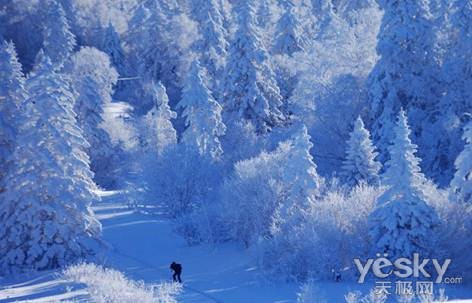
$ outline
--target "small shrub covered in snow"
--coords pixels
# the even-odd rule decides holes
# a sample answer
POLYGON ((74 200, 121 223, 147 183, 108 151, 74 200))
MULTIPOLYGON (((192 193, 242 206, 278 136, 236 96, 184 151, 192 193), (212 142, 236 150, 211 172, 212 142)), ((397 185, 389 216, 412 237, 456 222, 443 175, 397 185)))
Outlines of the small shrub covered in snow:
POLYGON ((177 303, 175 297, 181 290, 181 286, 177 284, 169 284, 165 283, 154 287, 147 286, 141 281, 135 281, 128 279, 119 271, 102 267, 94 264, 80 264, 69 267, 63 271, 63 277, 68 280, 78 283, 82 283, 87 286, 87 290, 93 302, 116 303, 177 303))

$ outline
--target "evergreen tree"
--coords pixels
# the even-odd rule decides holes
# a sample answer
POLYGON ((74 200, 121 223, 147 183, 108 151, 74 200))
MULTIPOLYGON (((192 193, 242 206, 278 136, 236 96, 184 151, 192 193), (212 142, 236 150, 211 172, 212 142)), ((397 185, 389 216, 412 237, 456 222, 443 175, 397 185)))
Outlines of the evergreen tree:
MULTIPOLYGON (((369 101, 371 110, 372 132, 373 138, 379 150, 379 159, 384 163, 388 158, 388 146, 393 137, 392 129, 395 123, 395 116, 402 106, 411 115, 414 138, 420 146, 420 154, 424 156, 423 151, 429 150, 430 138, 431 121, 435 120, 433 104, 438 101, 438 93, 434 89, 439 87, 435 81, 434 76, 438 72, 434 56, 433 43, 434 39, 433 22, 428 5, 428 1, 413 1, 399 2, 395 0, 383 0, 379 2, 384 11, 382 22, 378 38, 377 53, 381 56, 370 76, 369 101)), ((434 157, 434 153, 424 158, 424 165, 429 168, 431 161, 430 157, 434 157)))
POLYGON ((74 110, 77 116, 77 120, 78 126, 82 129, 84 138, 88 141, 89 146, 86 150, 90 158, 91 164, 91 168, 94 173, 94 179, 96 183, 105 188, 113 188, 115 177, 112 173, 116 168, 118 161, 116 154, 109 135, 103 128, 103 121, 104 107, 112 101, 113 86, 117 81, 118 75, 116 71, 111 65, 108 56, 104 53, 94 48, 88 47, 83 47, 80 51, 73 55, 70 61, 70 65, 66 64, 65 71, 69 72, 73 87, 77 94, 77 98, 74 106, 74 110))
POLYGON ((6 181, 6 190, 3 194, 3 202, 0 206, 0 221, 3 227, 0 231, 0 268, 2 272, 8 272, 29 269, 43 270, 65 265, 89 255, 96 246, 95 238, 99 236, 101 227, 89 207, 91 203, 97 201, 87 155, 83 149, 88 145, 76 123, 73 110, 74 96, 67 81, 54 71, 54 66, 48 58, 40 54, 42 59, 34 74, 28 80, 27 86, 30 97, 26 102, 24 113, 20 117, 22 124, 18 138, 19 143, 12 155, 13 168, 6 181))
POLYGON ((215 82, 218 81, 217 73, 221 72, 225 62, 228 45, 227 38, 228 34, 226 29, 224 26, 224 20, 220 6, 216 0, 205 0, 203 1, 191 1, 193 8, 193 16, 199 24, 199 30, 202 37, 196 43, 195 47, 200 57, 201 65, 208 70, 209 74, 214 78, 215 82))
POLYGON ((472 203, 472 122, 469 122, 464 129, 463 138, 466 144, 463 151, 457 158, 455 162, 456 173, 451 183, 451 189, 453 194, 457 195, 457 197, 460 201, 468 203, 472 203))
POLYGON ((419 165, 419 159, 415 156, 416 146, 410 140, 410 132, 405 113, 402 109, 398 116, 398 120, 394 129, 394 138, 389 148, 390 158, 386 164, 387 168, 383 178, 384 183, 388 188, 377 201, 377 207, 369 216, 370 234, 374 246, 373 253, 389 253, 389 258, 408 257, 415 253, 419 253, 425 257, 429 255, 434 247, 433 242, 434 231, 439 223, 439 219, 434 209, 426 201, 424 189, 426 178, 422 175, 419 165))
POLYGON ((363 181, 372 184, 378 184, 379 178, 379 173, 381 166, 375 159, 377 154, 371 141, 369 131, 365 128, 362 120, 359 115, 356 121, 347 144, 346 158, 343 162, 343 167, 342 177, 349 186, 354 186, 358 185, 363 181))
POLYGON ((132 99, 139 101, 135 107, 143 112, 147 112, 152 106, 152 99, 142 100, 147 93, 141 89, 149 81, 161 81, 166 87, 167 93, 172 100, 177 100, 180 93, 181 81, 190 64, 193 59, 194 55, 191 51, 191 47, 199 36, 198 32, 197 23, 189 19, 186 14, 175 8, 170 7, 169 3, 161 1, 143 1, 136 10, 129 24, 129 30, 126 37, 126 41, 131 54, 131 67, 135 69, 138 76, 143 79, 137 86, 131 89, 132 99))
POLYGON ((10 157, 14 149, 16 142, 17 131, 19 126, 18 116, 21 111, 21 107, 27 96, 24 86, 25 81, 21 69, 21 65, 18 60, 14 46, 12 42, 8 43, 4 41, 0 41, 0 193, 4 191, 4 179, 8 172, 11 165, 10 161, 10 157))
POLYGON ((291 56, 295 52, 303 50, 307 43, 303 37, 303 29, 300 21, 296 13, 296 7, 291 1, 287 1, 285 4, 284 12, 278 21, 276 27, 276 32, 277 34, 275 38, 274 53, 279 54, 286 54, 291 56))
POLYGON ((143 133, 146 139, 144 140, 145 148, 154 155, 152 156, 161 155, 168 148, 176 144, 177 142, 177 135, 170 119, 175 119, 178 115, 173 111, 172 111, 169 105, 169 100, 164 86, 159 82, 156 84, 152 83, 148 84, 147 89, 148 93, 152 96, 154 107, 145 115, 145 129, 143 133))
POLYGON ((182 94, 182 98, 176 107, 183 109, 182 115, 185 119, 186 128, 182 135, 181 142, 198 150, 203 155, 207 155, 215 159, 220 157, 223 152, 219 139, 220 136, 224 135, 226 128, 222 121, 221 114, 222 108, 213 97, 203 81, 199 63, 196 59, 192 65, 187 78, 184 83, 182 94))
POLYGON ((240 1, 236 9, 238 20, 238 27, 230 46, 229 55, 225 73, 226 77, 223 84, 222 90, 224 103, 223 107, 228 116, 227 121, 237 121, 243 119, 250 120, 256 128, 259 133, 264 133, 269 131, 274 127, 281 125, 287 119, 280 109, 282 105, 282 98, 280 94, 280 90, 276 82, 274 73, 268 59, 268 55, 262 41, 261 35, 255 21, 255 14, 253 5, 251 0, 240 1))
POLYGON ((159 79, 161 68, 160 58, 164 55, 163 44, 163 28, 166 23, 165 18, 159 6, 151 8, 147 7, 146 2, 142 2, 136 9, 133 16, 130 21, 127 37, 127 43, 132 49, 133 62, 137 74, 149 81, 159 79))
POLYGON ((304 237, 306 228, 309 223, 311 212, 316 199, 319 195, 322 183, 322 179, 317 174, 315 164, 310 153, 312 146, 306 127, 298 127, 287 144, 281 143, 278 150, 286 150, 283 154, 282 163, 280 163, 282 187, 279 192, 279 204, 272 216, 271 236, 264 247, 262 262, 265 268, 274 268, 273 264, 278 264, 279 271, 294 273, 305 273, 309 263, 310 258, 306 258, 306 247, 311 240, 304 237))
POLYGON ((272 9, 277 6, 277 3, 273 0, 261 0, 257 1, 249 0, 253 2, 255 14, 255 21, 256 21, 255 25, 265 30, 269 28, 272 24, 271 23, 272 16, 273 14, 272 9))
POLYGON ((116 31, 112 23, 110 22, 105 32, 102 43, 101 50, 106 53, 109 57, 112 64, 116 69, 120 75, 125 75, 125 56, 124 51, 121 44, 120 36, 116 31))
POLYGON ((441 180, 441 185, 446 185, 454 175, 455 169, 454 161, 463 149, 462 132, 468 121, 472 106, 472 64, 470 60, 472 53, 472 5, 471 1, 465 0, 456 0, 449 3, 444 3, 443 6, 452 6, 446 12, 444 19, 448 20, 443 22, 444 30, 448 35, 443 34, 448 38, 443 48, 444 55, 441 78, 444 84, 445 91, 440 101, 436 104, 435 109, 437 113, 440 113, 438 120, 434 126, 431 138, 431 145, 437 155, 433 166, 436 170, 437 179, 441 180))
MULTIPOLYGON (((306 127, 303 125, 299 126, 295 126, 295 131, 288 143, 288 151, 283 159, 283 163, 281 175, 283 184, 288 188, 284 193, 284 202, 281 204, 274 222, 276 229, 281 223, 282 237, 289 237, 290 233, 286 233, 287 229, 297 229, 303 222, 306 212, 308 211, 313 200, 319 193, 322 181, 316 170, 316 166, 311 155, 310 151, 313 147, 306 127)), ((280 149, 286 148, 281 143, 280 149)))
POLYGON ((52 62, 58 66, 62 66, 64 63, 71 55, 74 50, 76 43, 75 36, 71 31, 64 11, 61 5, 58 1, 48 1, 47 4, 45 20, 48 22, 45 27, 43 47, 45 54, 50 58, 52 62))

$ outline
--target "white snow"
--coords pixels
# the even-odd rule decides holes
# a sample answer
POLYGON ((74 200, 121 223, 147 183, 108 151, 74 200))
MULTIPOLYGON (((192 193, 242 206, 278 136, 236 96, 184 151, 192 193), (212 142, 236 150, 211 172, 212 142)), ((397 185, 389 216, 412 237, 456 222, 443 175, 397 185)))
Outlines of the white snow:
MULTIPOLYGON (((145 282, 139 289, 152 289, 164 282, 170 282, 171 278, 169 264, 173 261, 183 264, 183 291, 177 298, 178 302, 192 303, 219 302, 295 302, 300 287, 293 283, 281 283, 265 282, 250 254, 241 247, 233 244, 215 247, 205 246, 188 246, 184 239, 173 232, 172 222, 162 214, 152 216, 127 210, 125 192, 116 192, 112 194, 105 192, 102 195, 103 201, 94 208, 103 226, 103 238, 110 245, 110 249, 103 254, 102 262, 104 267, 113 269, 113 276, 106 282, 115 283, 120 280, 123 285, 139 285, 140 279, 145 282), (124 282, 114 270, 122 272, 128 278, 136 281, 124 282)), ((14 279, 0 280, 0 302, 91 302, 90 288, 83 284, 70 281, 58 271, 49 271, 14 279)), ((366 293, 372 285, 359 285, 355 283, 345 283, 325 282, 316 286, 321 296, 326 298, 326 302, 344 302, 344 294, 355 289, 366 293)), ((110 285, 105 288, 106 283, 99 282, 96 277, 87 277, 83 275, 74 275, 81 277, 80 281, 94 281, 95 292, 114 288, 110 285)), ((472 290, 459 288, 447 293, 450 298, 455 296, 472 298, 472 290)), ((472 300, 459 300, 450 302, 472 302, 472 300)), ((123 292, 137 290, 133 289, 122 289, 123 292)), ((102 278, 107 276, 99 271, 102 278)))

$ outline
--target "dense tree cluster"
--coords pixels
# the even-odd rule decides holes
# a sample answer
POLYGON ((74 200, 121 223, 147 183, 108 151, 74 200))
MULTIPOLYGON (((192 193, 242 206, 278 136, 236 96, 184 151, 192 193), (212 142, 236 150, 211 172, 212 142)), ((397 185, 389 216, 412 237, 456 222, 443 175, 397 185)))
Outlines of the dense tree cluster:
MULTIPOLYGON (((251 249, 268 271, 286 279, 329 278, 332 272, 346 269, 354 257, 387 253, 391 256, 409 256, 415 252, 438 258, 446 255, 459 256, 472 230, 472 52, 472 2, 468 0, 439 1, 345 0, 254 1, 200 0, 88 1, 86 6, 79 1, 58 0, 36 1, 0 1, 0 272, 53 268, 93 255, 101 229, 89 206, 98 201, 97 189, 128 188, 138 202, 163 205, 189 243, 236 241, 251 249)), ((467 268, 470 258, 457 258, 467 268)), ((346 276, 353 274, 353 268, 344 270, 346 276)), ((453 269, 462 274, 459 264, 453 269)))

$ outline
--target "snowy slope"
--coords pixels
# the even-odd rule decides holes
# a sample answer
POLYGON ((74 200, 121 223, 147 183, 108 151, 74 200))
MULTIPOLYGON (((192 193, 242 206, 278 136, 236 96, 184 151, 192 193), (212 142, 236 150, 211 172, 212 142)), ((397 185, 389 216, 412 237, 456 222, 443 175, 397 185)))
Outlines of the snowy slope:
MULTIPOLYGON (((119 202, 125 200, 122 194, 116 193, 102 193, 105 201, 95 207, 95 211, 103 226, 103 238, 111 246, 103 257, 104 266, 116 269, 124 273, 128 278, 145 281, 147 285, 151 286, 170 281, 169 265, 173 260, 183 264, 184 290, 178 298, 179 302, 295 302, 298 286, 294 284, 282 284, 264 283, 247 252, 236 246, 225 245, 214 248, 206 246, 189 247, 184 240, 172 231, 172 223, 163 215, 151 216, 130 211, 125 203, 119 202)), ((64 280, 57 272, 47 272, 13 281, 0 281, 3 287, 0 291, 0 302, 47 302, 70 301, 87 302, 89 297, 83 285, 64 280)), ((344 302, 343 297, 348 291, 357 290, 367 293, 368 285, 361 287, 354 283, 324 283, 318 287, 321 295, 329 302, 344 302)), ((460 297, 472 297, 472 291, 464 292, 459 290, 460 297)), ((453 302, 472 302, 471 300, 453 302)))

